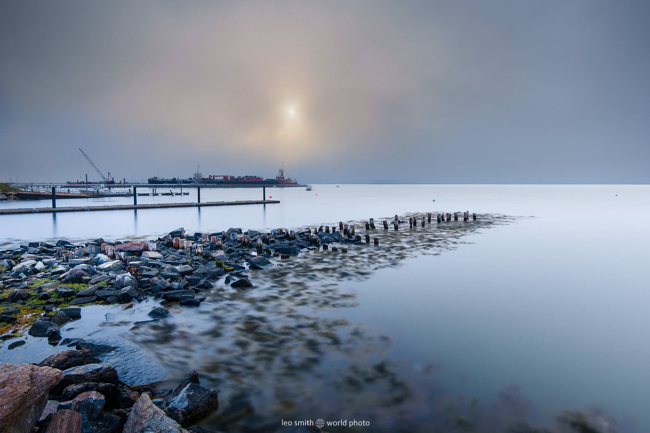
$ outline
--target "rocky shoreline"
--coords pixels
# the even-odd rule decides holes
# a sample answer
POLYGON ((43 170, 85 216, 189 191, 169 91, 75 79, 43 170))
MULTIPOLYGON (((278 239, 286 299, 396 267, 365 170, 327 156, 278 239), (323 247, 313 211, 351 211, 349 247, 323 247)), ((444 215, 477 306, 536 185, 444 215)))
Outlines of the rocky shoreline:
POLYGON ((63 350, 45 359, 37 365, 27 364, 0 364, 0 432, 91 433, 190 432, 201 433, 209 431, 195 425, 219 407, 218 391, 200 386, 199 375, 193 370, 175 389, 158 389, 159 384, 153 384, 131 387, 121 381, 115 368, 111 364, 101 363, 89 350, 63 350))

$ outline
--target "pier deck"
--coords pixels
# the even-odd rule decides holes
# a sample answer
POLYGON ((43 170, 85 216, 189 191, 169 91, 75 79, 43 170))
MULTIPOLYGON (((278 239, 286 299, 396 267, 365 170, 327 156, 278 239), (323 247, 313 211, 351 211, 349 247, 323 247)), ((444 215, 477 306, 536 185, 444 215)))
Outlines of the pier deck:
POLYGON ((243 205, 266 204, 279 204, 280 200, 244 200, 246 201, 216 202, 194 203, 166 203, 150 204, 128 205, 114 205, 92 206, 71 207, 49 208, 28 208, 6 209, 0 209, 0 215, 43 213, 85 212, 92 211, 129 210, 175 208, 198 207, 228 206, 243 205))

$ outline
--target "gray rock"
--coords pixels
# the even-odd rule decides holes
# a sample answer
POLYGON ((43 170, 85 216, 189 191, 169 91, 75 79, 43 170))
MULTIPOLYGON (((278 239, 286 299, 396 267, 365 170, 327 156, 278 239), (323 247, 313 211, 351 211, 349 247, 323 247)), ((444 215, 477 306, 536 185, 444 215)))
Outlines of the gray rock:
POLYGON ((155 293, 160 292, 165 290, 169 287, 169 283, 164 279, 155 277, 151 279, 150 284, 151 291, 155 293))
POLYGON ((118 375, 116 370, 112 365, 105 363, 101 363, 97 364, 88 364, 63 370, 63 379, 60 385, 62 385, 61 390, 70 385, 79 383, 90 382, 118 384, 118 375))
POLYGON ((164 258, 159 252, 155 251, 146 251, 142 253, 142 257, 145 258, 156 260, 161 260, 164 258))
POLYGON ((8 301, 11 302, 24 301, 28 300, 31 296, 26 290, 22 289, 18 289, 11 292, 7 298, 8 301))
POLYGON ((98 298, 95 296, 88 296, 84 297, 77 297, 70 302, 70 305, 81 305, 95 302, 98 298))
POLYGON ((60 311, 59 311, 53 316, 51 321, 58 325, 60 327, 64 325, 66 323, 72 321, 72 319, 60 311))
POLYGON ((100 299, 110 303, 116 303, 118 299, 118 295, 119 291, 115 290, 103 289, 105 290, 96 290, 95 295, 100 299))
POLYGON ((49 321, 36 321, 32 326, 28 332, 29 335, 36 337, 48 337, 53 334, 59 331, 59 327, 56 323, 49 321))
POLYGON ((68 298, 72 297, 76 295, 76 293, 74 290, 67 286, 61 286, 59 287, 58 287, 54 290, 57 295, 61 298, 68 298))
POLYGON ((272 266, 272 264, 267 258, 263 257, 259 257, 255 258, 250 261, 249 265, 251 269, 259 269, 259 270, 268 268, 268 267, 272 266))
POLYGON ((122 262, 118 260, 114 260, 116 261, 112 261, 104 263, 98 266, 98 267, 101 271, 108 272, 118 272, 123 270, 124 266, 122 262))
POLYGON ((236 288, 248 288, 253 287, 252 283, 246 278, 243 278, 231 283, 231 287, 236 288))
POLYGON ((198 373, 194 370, 189 373, 189 375, 172 391, 172 396, 175 397, 188 385, 192 383, 196 384, 200 384, 198 373))
POLYGON ((118 294, 118 302, 121 303, 128 303, 139 296, 139 294, 137 290, 133 287, 132 286, 128 286, 121 289, 118 294))
POLYGON ((8 350, 12 350, 25 344, 26 344, 25 340, 20 340, 13 342, 8 345, 8 350))
POLYGON ((166 309, 158 306, 159 307, 154 307, 148 314, 148 316, 155 318, 166 318, 171 316, 170 312, 166 309))
POLYGON ((182 265, 180 266, 174 267, 174 270, 180 274, 182 275, 186 275, 190 274, 194 272, 194 270, 191 266, 187 265, 182 265))
POLYGON ((93 296, 97 290, 101 289, 101 287, 97 285, 93 285, 85 289, 79 291, 76 295, 78 297, 86 297, 93 296))
POLYGON ((65 314, 73 320, 77 320, 81 318, 81 308, 75 307, 69 307, 65 308, 62 308, 58 311, 60 311, 65 314))
POLYGON ((122 289, 122 288, 130 286, 137 286, 137 282, 135 278, 129 273, 123 273, 125 274, 121 274, 116 277, 114 287, 118 289, 122 289))
POLYGON ((183 426, 186 426, 194 424, 205 417, 218 408, 219 403, 217 391, 203 387, 194 383, 190 383, 171 401, 165 411, 168 416, 176 421, 183 426))

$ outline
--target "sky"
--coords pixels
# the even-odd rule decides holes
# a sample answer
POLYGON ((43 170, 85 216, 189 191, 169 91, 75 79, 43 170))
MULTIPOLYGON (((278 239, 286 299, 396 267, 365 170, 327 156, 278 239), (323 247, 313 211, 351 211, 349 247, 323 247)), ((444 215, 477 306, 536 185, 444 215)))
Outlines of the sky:
POLYGON ((203 175, 216 174, 275 176, 280 167, 303 183, 650 183, 650 1, 553 0, 537 1, 380 1, 123 1, 0 1, 0 181, 42 182, 100 178, 77 149, 82 148, 106 174, 135 182, 150 177, 190 177, 199 168, 203 175))

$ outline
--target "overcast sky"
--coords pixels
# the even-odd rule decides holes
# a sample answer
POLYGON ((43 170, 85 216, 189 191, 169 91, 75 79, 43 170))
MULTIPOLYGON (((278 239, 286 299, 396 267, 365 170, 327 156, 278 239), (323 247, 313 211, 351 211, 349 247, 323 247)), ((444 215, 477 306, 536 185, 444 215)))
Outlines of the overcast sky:
POLYGON ((79 146, 116 179, 138 180, 153 176, 191 176, 199 164, 202 174, 257 174, 272 178, 283 163, 288 175, 304 183, 650 183, 650 1, 483 1, 245 1, 138 1, 2 1, 0 7, 0 180, 59 181, 98 177, 78 151, 79 146))

